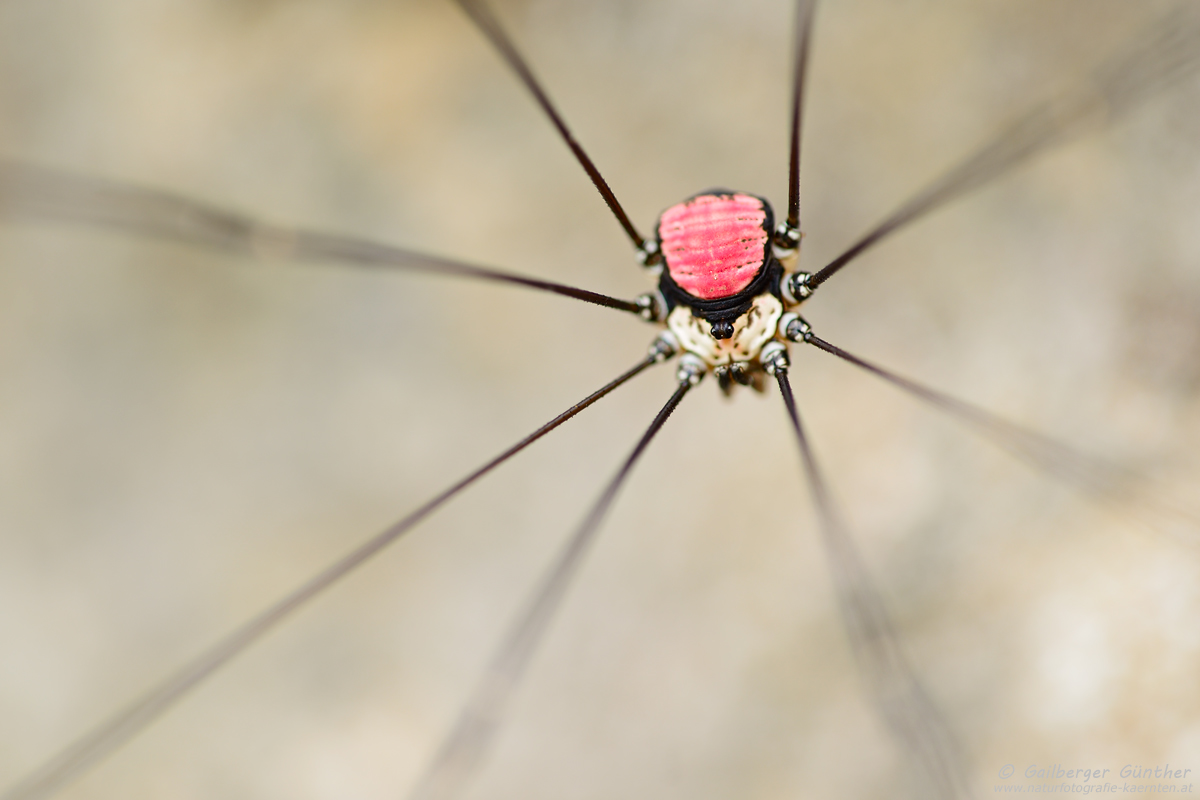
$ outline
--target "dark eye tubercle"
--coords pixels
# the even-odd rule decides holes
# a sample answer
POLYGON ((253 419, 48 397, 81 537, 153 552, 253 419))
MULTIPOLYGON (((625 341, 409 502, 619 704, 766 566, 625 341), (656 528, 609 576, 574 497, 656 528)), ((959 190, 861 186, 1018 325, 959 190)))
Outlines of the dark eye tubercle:
POLYGON ((720 340, 732 338, 734 331, 734 326, 732 321, 726 320, 722 320, 712 324, 711 329, 711 334, 714 338, 720 340))

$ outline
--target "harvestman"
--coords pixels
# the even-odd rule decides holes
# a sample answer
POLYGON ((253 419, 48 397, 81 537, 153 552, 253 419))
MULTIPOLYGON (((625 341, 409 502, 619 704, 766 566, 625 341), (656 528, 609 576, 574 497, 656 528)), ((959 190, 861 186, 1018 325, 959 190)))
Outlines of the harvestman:
POLYGON ((1200 20, 1185 8, 1097 70, 1085 87, 1039 107, 913 198, 827 265, 812 273, 798 271, 800 140, 812 5, 801 1, 797 14, 789 188, 786 217, 776 226, 767 200, 733 190, 709 189, 663 212, 653 238, 643 238, 573 136, 516 49, 482 2, 459 2, 522 80, 579 160, 656 280, 658 288, 632 301, 323 232, 276 227, 176 196, 11 162, 0 173, 7 212, 112 226, 143 235, 298 260, 336 260, 425 271, 526 286, 631 313, 663 328, 643 361, 300 587, 62 753, 3 797, 44 797, 107 755, 286 616, 397 538, 488 471, 650 366, 678 355, 678 387, 568 543, 500 647, 446 742, 414 791, 418 797, 454 797, 485 755, 505 706, 616 495, 639 455, 690 389, 710 372, 726 393, 743 384, 763 391, 775 383, 788 411, 838 589, 839 604, 870 691, 890 729, 920 769, 933 797, 967 797, 966 774, 950 737, 907 660, 833 502, 804 432, 788 380, 790 343, 808 344, 849 362, 938 407, 1057 477, 1104 495, 1125 483, 1124 475, 968 405, 878 367, 820 338, 794 310, 835 274, 887 235, 998 175, 1029 156, 1128 108, 1190 72, 1199 62, 1200 20))

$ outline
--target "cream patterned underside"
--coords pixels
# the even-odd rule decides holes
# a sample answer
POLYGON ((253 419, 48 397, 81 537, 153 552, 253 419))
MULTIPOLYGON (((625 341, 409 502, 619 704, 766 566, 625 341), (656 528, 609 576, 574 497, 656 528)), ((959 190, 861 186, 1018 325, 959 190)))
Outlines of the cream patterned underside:
POLYGON ((697 356, 711 368, 736 362, 751 362, 756 360, 763 346, 775 337, 779 321, 783 313, 783 303, 771 293, 765 293, 755 298, 750 309, 734 322, 734 333, 730 339, 718 340, 711 335, 711 325, 703 319, 694 316, 690 308, 681 305, 672 310, 667 321, 668 327, 678 340, 682 349, 697 356))

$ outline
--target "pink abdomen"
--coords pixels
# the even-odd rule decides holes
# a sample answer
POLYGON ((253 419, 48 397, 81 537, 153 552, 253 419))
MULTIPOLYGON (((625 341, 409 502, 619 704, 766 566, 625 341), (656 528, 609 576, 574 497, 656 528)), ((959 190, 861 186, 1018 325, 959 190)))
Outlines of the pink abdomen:
POLYGON ((754 280, 764 262, 768 234, 764 227, 766 212, 760 199, 742 194, 707 194, 698 196, 664 211, 659 221, 659 235, 667 270, 677 285, 692 296, 706 300, 729 297, 743 290, 754 280))

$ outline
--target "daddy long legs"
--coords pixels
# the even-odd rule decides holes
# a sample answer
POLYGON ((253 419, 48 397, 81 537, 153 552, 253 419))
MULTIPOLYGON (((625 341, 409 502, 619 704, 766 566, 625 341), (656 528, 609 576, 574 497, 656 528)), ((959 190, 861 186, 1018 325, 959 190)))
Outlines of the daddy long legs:
MULTIPOLYGON (((372 275, 332 266, 293 268, 61 226, 5 226, 5 642, 4 775, 16 778, 254 610, 634 362, 651 329, 561 300, 425 277, 372 275)), ((34 161, 162 187, 285 222, 303 221, 630 297, 650 287, 578 167, 460 11, 440 4, 231 5, 5 6, 6 151, 34 161)), ((482 795, 728 794, 894 796, 908 772, 862 694, 841 630, 785 416, 776 396, 720 399, 711 380, 691 395, 637 470, 522 690, 477 790, 482 795)), ((1188 549, 1097 509, 866 375, 795 345, 792 378, 821 461, 919 669, 982 783, 1006 763, 1158 763, 1195 753, 1194 559, 1188 549)), ((1153 471, 1167 489, 1189 486, 1188 444, 1194 441, 1194 120, 1185 83, 1101 133, 1048 153, 864 255, 804 311, 819 333, 859 354, 1068 441, 1153 471)), ((216 678, 63 794, 397 795, 411 785, 533 580, 665 398, 672 381, 664 368, 612 396, 496 474, 216 678)), ((824 264, 900 201, 1019 113, 1118 49, 1169 5, 931 3, 919 12, 866 2, 820 8, 805 137, 805 267, 824 264)), ((541 3, 498 10, 642 230, 669 204, 720 182, 785 204, 789 3, 744 8, 541 3)))

